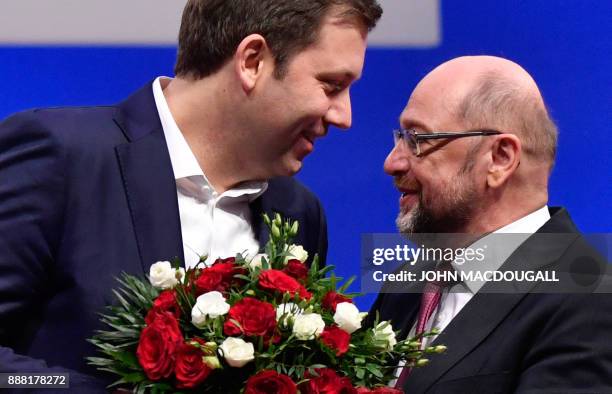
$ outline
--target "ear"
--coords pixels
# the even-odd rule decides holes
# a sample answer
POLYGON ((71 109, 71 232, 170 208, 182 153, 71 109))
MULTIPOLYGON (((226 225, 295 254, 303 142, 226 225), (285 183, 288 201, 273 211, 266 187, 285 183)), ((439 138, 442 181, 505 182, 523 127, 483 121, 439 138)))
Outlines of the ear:
POLYGON ((248 93, 253 90, 257 81, 262 76, 264 64, 268 62, 269 56, 269 48, 264 37, 258 34, 251 34, 243 39, 237 47, 234 57, 235 72, 239 80, 244 91, 248 93))
POLYGON ((497 188, 503 185, 509 179, 519 166, 522 149, 520 140, 515 134, 503 134, 498 136, 494 137, 494 141, 491 147, 491 162, 488 171, 486 180, 489 187, 493 188, 497 188))

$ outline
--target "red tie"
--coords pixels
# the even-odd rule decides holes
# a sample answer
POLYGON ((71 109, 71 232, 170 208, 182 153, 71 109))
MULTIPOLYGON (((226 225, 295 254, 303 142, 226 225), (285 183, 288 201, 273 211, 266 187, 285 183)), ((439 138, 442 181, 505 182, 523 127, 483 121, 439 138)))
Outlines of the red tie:
MULTIPOLYGON (((425 286, 423 291, 417 323, 415 333, 415 335, 419 335, 423 333, 427 323, 433 312, 437 307, 440 301, 442 287, 438 284, 428 282, 425 286)), ((409 367, 404 367, 396 383, 395 388, 400 389, 402 388, 411 370, 409 367)))

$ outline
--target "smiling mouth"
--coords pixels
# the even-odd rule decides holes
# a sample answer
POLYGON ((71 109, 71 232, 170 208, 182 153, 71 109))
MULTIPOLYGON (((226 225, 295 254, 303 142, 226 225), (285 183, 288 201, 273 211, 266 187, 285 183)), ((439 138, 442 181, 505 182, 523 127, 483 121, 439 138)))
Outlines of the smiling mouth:
POLYGON ((402 197, 409 195, 413 195, 421 193, 420 192, 420 190, 416 188, 410 188, 402 187, 398 187, 398 191, 399 191, 402 197))
POLYGON ((400 211, 405 213, 410 211, 418 204, 420 197, 420 192, 417 190, 411 190, 401 189, 400 194, 399 203, 400 211))

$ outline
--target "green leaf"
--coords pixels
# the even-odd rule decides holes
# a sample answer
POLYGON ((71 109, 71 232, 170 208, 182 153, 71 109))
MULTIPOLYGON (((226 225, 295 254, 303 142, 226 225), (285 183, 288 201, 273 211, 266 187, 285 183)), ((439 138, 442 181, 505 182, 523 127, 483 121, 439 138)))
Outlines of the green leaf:
POLYGON ((343 293, 347 290, 349 286, 353 283, 356 278, 355 276, 351 276, 338 290, 338 292, 343 293))
POLYGON ((146 379, 146 376, 141 372, 136 372, 124 376, 122 379, 125 383, 138 383, 146 379))
POLYGON ((366 369, 375 376, 381 378, 383 377, 383 373, 380 371, 379 366, 374 364, 369 363, 366 365, 366 369))
POLYGON ((129 367, 135 368, 139 368, 140 366, 139 362, 135 354, 131 352, 127 351, 116 351, 112 356, 117 360, 121 362, 125 365, 129 367))

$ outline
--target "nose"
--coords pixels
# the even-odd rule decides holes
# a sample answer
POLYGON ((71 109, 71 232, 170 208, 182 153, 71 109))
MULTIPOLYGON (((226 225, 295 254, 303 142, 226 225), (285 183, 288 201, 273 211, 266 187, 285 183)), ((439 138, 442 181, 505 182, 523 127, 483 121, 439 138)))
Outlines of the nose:
POLYGON ((330 106, 325 116, 325 122, 341 129, 349 129, 352 123, 352 117, 350 95, 347 89, 337 95, 331 102, 330 106))
POLYGON ((399 176, 409 171, 411 166, 410 162, 410 158, 408 152, 406 152, 406 149, 403 149, 402 144, 396 144, 390 152, 384 162, 384 171, 389 175, 394 176, 399 176))

